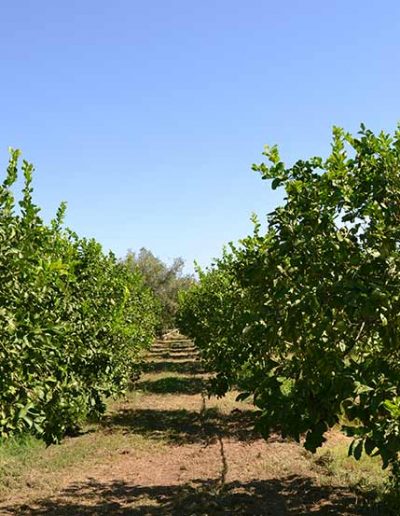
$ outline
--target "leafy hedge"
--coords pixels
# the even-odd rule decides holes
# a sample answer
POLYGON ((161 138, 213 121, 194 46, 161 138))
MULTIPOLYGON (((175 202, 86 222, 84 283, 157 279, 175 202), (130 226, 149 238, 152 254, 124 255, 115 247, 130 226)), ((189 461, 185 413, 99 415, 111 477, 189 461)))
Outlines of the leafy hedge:
POLYGON ((30 430, 49 442, 58 441, 65 433, 71 431, 86 416, 104 412, 104 399, 124 389, 137 368, 137 353, 151 344, 156 323, 153 296, 144 286, 140 274, 130 271, 111 254, 104 255, 100 245, 93 240, 81 239, 74 233, 61 227, 66 206, 62 204, 55 219, 47 226, 39 216, 39 209, 32 201, 32 165, 24 161, 22 167, 24 182, 19 208, 11 190, 17 179, 19 151, 12 151, 6 177, 0 190, 0 437, 30 430))
POLYGON ((265 155, 271 163, 254 166, 264 179, 272 180, 272 188, 284 186, 286 193, 285 203, 269 214, 266 233, 256 221, 254 234, 233 247, 206 272, 201 273, 199 283, 181 297, 180 329, 195 340, 209 364, 217 373, 213 388, 222 395, 231 385, 240 385, 242 397, 252 396, 259 411, 259 427, 266 437, 273 428, 298 440, 305 436, 305 447, 314 452, 323 442, 325 431, 337 424, 354 439, 349 451, 358 459, 363 452, 381 456, 384 466, 391 465, 397 472, 400 447, 400 130, 393 136, 383 134, 376 135, 363 127, 357 137, 335 128, 331 154, 326 160, 316 157, 286 167, 280 158, 276 147, 266 149, 265 155))

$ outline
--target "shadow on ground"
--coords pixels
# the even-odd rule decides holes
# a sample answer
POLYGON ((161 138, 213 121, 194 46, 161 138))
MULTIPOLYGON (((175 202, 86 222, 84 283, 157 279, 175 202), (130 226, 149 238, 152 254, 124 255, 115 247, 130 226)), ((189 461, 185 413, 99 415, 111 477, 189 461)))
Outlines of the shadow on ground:
POLYGON ((192 376, 192 377, 169 376, 164 378, 139 381, 135 383, 134 388, 148 392, 158 394, 191 394, 189 395, 199 394, 207 391, 207 387, 208 383, 206 379, 192 376))
POLYGON ((56 498, 37 501, 31 505, 4 508, 4 514, 33 515, 64 515, 68 516, 104 514, 111 515, 177 515, 181 516, 198 515, 263 515, 312 514, 325 515, 329 514, 354 515, 390 514, 386 512, 367 511, 357 504, 357 497, 344 489, 332 487, 320 487, 311 480, 293 475, 283 479, 257 480, 246 482, 237 481, 221 485, 219 480, 197 480, 181 485, 172 485, 138 486, 120 481, 104 483, 91 479, 83 483, 72 484, 56 498))
POLYGON ((184 349, 191 348, 195 348, 194 342, 190 341, 173 341, 167 340, 165 341, 158 341, 154 343, 152 347, 153 349, 158 348, 163 348, 167 347, 171 349, 179 349, 186 348, 184 349))
POLYGON ((150 350, 148 353, 148 357, 151 359, 159 359, 178 360, 182 361, 193 360, 197 360, 199 355, 197 351, 186 350, 178 351, 173 352, 164 348, 158 350, 150 350))
POLYGON ((173 353, 188 352, 197 352, 196 346, 192 343, 170 343, 160 342, 153 345, 149 351, 150 353, 165 350, 167 349, 173 353))
POLYGON ((170 361, 150 362, 146 362, 143 366, 143 371, 149 373, 171 372, 175 372, 183 374, 191 374, 202 373, 204 372, 204 368, 200 362, 196 361, 187 360, 185 361, 170 361))
POLYGON ((217 408, 210 408, 199 412, 191 411, 184 409, 169 410, 153 409, 123 409, 116 413, 105 417, 102 422, 103 428, 111 432, 116 428, 127 433, 140 434, 149 438, 166 441, 174 444, 213 443, 220 437, 227 437, 241 441, 251 442, 261 437, 254 429, 255 419, 255 411, 248 410, 244 411, 236 410, 228 414, 221 413, 217 408))

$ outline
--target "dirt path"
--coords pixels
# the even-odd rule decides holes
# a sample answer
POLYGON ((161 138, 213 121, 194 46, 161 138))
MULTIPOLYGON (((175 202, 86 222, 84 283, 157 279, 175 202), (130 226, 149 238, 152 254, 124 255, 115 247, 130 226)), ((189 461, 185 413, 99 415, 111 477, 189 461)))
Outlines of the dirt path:
POLYGON ((143 515, 207 515, 230 514, 264 515, 305 514, 360 514, 356 509, 356 497, 345 489, 334 487, 321 487, 317 469, 299 446, 273 437, 267 443, 251 430, 253 417, 251 406, 235 402, 235 393, 222 400, 208 399, 205 395, 206 376, 202 370, 196 351, 190 342, 177 339, 156 343, 149 354, 145 372, 137 386, 140 392, 132 392, 126 399, 114 404, 103 422, 95 427, 94 431, 67 441, 63 446, 66 454, 80 447, 85 450, 92 447, 92 451, 83 453, 81 458, 57 471, 40 470, 40 474, 33 468, 22 489, 12 490, 0 505, 0 514, 31 514, 84 515, 88 514, 143 515))

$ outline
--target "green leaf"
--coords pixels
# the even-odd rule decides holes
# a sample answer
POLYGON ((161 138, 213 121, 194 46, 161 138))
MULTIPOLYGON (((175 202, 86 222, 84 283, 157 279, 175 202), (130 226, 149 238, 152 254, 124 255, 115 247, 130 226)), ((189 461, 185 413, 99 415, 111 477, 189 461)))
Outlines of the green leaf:
POLYGON ((373 440, 369 437, 367 437, 365 441, 365 450, 368 455, 371 455, 374 450, 376 447, 376 446, 373 440))

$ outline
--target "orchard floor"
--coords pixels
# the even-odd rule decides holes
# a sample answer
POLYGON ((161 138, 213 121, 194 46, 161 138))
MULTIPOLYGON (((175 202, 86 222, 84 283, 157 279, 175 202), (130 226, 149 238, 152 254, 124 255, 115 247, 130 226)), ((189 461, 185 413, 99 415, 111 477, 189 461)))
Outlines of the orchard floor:
MULTIPOLYGON (((345 474, 342 478, 328 470, 329 464, 321 454, 318 460, 310 456, 298 445, 273 436, 266 442, 252 430, 253 413, 251 405, 235 402, 235 392, 220 400, 205 396, 207 376, 203 371, 194 346, 178 336, 164 342, 157 342, 147 356, 145 371, 135 389, 123 399, 111 404, 109 411, 101 423, 88 426, 80 436, 66 439, 61 445, 37 449, 35 457, 25 456, 14 460, 24 461, 22 469, 15 461, 8 466, 12 471, 0 492, 0 514, 65 515, 215 515, 224 514, 261 515, 311 514, 383 514, 379 512, 362 512, 363 498, 356 488, 350 488, 345 474)), ((332 447, 346 445, 338 434, 332 434, 327 445, 332 447)))

